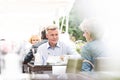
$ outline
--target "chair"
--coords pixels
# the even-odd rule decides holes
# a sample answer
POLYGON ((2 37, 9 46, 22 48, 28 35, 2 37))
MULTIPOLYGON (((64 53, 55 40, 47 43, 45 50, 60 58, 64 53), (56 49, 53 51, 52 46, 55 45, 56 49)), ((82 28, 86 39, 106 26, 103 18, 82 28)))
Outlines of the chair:
POLYGON ((83 59, 68 59, 67 68, 66 69, 66 73, 76 73, 80 72, 80 71, 82 67, 82 65, 83 59))

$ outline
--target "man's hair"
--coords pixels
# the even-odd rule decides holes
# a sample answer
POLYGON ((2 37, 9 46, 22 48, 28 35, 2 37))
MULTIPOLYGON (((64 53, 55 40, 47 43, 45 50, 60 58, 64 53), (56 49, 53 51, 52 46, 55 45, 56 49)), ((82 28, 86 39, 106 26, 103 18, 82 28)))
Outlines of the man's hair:
POLYGON ((46 31, 46 35, 48 31, 49 30, 55 30, 59 28, 55 25, 50 25, 48 27, 47 25, 46 31))

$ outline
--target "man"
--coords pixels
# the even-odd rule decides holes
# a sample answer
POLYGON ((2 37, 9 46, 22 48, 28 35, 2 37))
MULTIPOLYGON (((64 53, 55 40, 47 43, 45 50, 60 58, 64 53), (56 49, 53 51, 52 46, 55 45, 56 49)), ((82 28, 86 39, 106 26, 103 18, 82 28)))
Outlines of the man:
POLYGON ((51 25, 47 27, 46 30, 46 36, 48 40, 48 42, 43 44, 44 45, 40 45, 38 48, 36 55, 38 54, 39 56, 40 57, 36 56, 35 59, 35 63, 37 59, 37 62, 40 62, 41 65, 46 65, 47 64, 47 60, 49 56, 60 56, 58 57, 62 60, 64 60, 64 56, 67 55, 75 55, 75 57, 78 56, 79 57, 80 56, 75 49, 76 48, 72 48, 72 47, 67 45, 64 43, 59 41, 59 30, 57 26, 55 25, 51 25))

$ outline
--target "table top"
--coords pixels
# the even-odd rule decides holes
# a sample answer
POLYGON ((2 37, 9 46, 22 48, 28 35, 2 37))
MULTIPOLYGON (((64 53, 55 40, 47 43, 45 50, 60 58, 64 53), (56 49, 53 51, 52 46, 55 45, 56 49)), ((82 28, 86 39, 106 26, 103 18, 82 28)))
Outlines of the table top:
POLYGON ((49 65, 45 66, 35 66, 31 67, 34 69, 32 69, 33 71, 31 73, 27 73, 21 74, 25 76, 23 77, 27 79, 24 80, 28 79, 27 80, 31 79, 29 80, 45 80, 43 79, 48 80, 59 80, 63 79, 61 80, 67 80, 65 79, 70 80, 120 80, 120 72, 110 72, 102 71, 88 72, 82 72, 80 71, 76 73, 74 71, 72 72, 66 72, 66 68, 68 68, 64 65, 56 65, 52 66, 49 65), (45 69, 43 73, 35 73, 34 70, 36 71, 38 70, 39 72, 39 70, 42 71, 40 70, 41 68, 43 72, 43 69, 45 69), (47 69, 49 70, 46 70, 47 69))
POLYGON ((120 73, 106 72, 81 72, 77 73, 65 73, 61 74, 63 73, 55 75, 53 74, 37 74, 31 73, 33 74, 24 73, 15 75, 15 74, 6 75, 4 74, 5 75, 1 74, 0 76, 0 80, 120 80, 120 73))

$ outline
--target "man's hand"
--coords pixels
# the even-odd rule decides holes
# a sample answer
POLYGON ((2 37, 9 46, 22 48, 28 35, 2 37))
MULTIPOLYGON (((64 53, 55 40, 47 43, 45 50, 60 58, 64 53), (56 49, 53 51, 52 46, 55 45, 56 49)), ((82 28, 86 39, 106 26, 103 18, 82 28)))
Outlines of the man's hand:
POLYGON ((64 60, 64 56, 60 56, 60 58, 63 62, 64 60))

